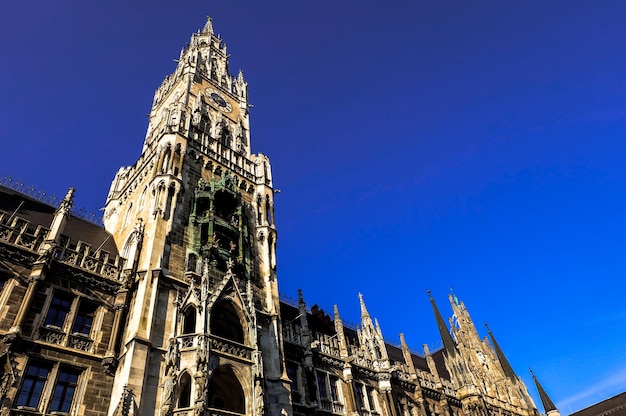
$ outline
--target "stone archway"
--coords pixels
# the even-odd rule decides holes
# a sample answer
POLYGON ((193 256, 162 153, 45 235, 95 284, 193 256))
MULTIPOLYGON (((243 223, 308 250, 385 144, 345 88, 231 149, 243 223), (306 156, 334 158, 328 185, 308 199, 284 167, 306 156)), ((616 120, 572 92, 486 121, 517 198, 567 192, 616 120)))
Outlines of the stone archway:
POLYGON ((245 395, 241 384, 230 366, 224 366, 216 368, 210 380, 208 387, 207 402, 209 408, 224 410, 241 414, 245 413, 245 395))

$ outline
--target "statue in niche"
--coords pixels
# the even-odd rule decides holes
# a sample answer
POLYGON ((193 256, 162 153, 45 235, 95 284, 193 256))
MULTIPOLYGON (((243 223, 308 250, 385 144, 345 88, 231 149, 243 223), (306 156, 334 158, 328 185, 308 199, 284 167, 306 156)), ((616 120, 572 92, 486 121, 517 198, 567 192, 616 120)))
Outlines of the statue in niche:
POLYGON ((215 233, 213 233, 211 237, 211 246, 214 248, 218 248, 219 246, 220 241, 217 237, 217 234, 215 233))
POLYGON ((165 361, 166 367, 176 367, 179 359, 180 354, 178 346, 178 342, 176 338, 170 338, 168 350, 166 354, 165 361))
POLYGON ((222 121, 221 113, 218 112, 216 116, 211 125, 210 135, 215 139, 217 139, 222 136, 221 135, 223 126, 223 119, 222 121))
POLYGON ((263 375, 263 362, 262 355, 261 351, 257 351, 253 352, 253 358, 254 362, 253 367, 253 372, 255 377, 262 377, 263 375))
POLYGON ((260 380, 257 380, 255 386, 255 393, 256 411, 256 415, 260 416, 264 414, 264 395, 263 388, 262 388, 260 380))
POLYGON ((202 96, 200 93, 196 99, 195 99, 192 111, 192 124, 193 126, 198 127, 201 121, 202 117, 203 109, 202 96))
POLYGON ((246 151, 245 150, 245 133, 243 128, 240 123, 236 123, 233 127, 233 134, 235 138, 235 149, 240 152, 246 151))
POLYGON ((203 56, 204 62, 204 70, 208 77, 211 77, 212 65, 212 61, 210 56, 210 52, 203 56))
POLYGON ((174 396, 176 384, 176 371, 173 367, 169 367, 163 385, 163 397, 162 414, 169 414, 174 404, 174 396))

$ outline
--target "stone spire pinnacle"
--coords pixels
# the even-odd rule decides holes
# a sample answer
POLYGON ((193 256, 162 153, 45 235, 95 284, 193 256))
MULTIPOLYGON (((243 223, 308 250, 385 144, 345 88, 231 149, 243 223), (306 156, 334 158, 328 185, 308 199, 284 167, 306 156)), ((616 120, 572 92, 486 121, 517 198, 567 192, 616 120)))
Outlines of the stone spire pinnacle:
POLYGON ((203 28, 201 33, 205 34, 212 35, 214 34, 212 24, 212 18, 211 16, 207 16, 207 21, 204 27, 203 28))
POLYGON ((444 320, 437 307, 434 299, 431 294, 430 290, 428 290, 428 294, 433 308, 439 331, 445 348, 449 355, 453 357, 456 356, 457 352, 456 345, 450 333, 444 320))
POLYGON ((560 415, 556 407, 542 386, 539 382, 532 369, 529 369, 534 381, 540 397, 545 412, 549 415, 553 416, 560 415))
POLYGON ((75 191, 75 188, 71 187, 66 194, 64 198, 60 204, 57 210, 58 211, 62 211, 67 214, 70 210, 73 204, 73 199, 75 191))
POLYGON ((347 346, 345 338, 343 323, 341 319, 337 305, 333 305, 334 313, 334 317, 335 329, 337 336, 339 344, 340 351, 340 355, 347 358, 348 354, 347 346))
POLYGON ((70 215, 71 208, 72 208, 75 189, 70 187, 67 193, 55 211, 53 219, 46 239, 47 243, 43 245, 42 249, 46 252, 49 248, 53 241, 57 243, 70 215))
POLYGON ((485 322, 485 326, 487 330, 490 337, 498 358, 505 373, 505 374, 510 380, 514 381, 518 380, 511 366, 503 352, 492 333, 487 324, 485 322))
POLYGON ((366 318, 370 318, 370 316, 367 310, 364 301, 363 296, 360 292, 358 295, 360 303, 361 311, 361 317, 363 318, 368 317, 366 318))

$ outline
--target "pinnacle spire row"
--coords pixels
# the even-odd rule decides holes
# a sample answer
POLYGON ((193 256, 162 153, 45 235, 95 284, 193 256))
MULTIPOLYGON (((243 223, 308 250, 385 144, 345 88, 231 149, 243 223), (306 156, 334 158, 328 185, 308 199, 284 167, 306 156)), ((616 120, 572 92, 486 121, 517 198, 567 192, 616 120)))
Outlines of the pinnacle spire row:
POLYGON ((203 28, 202 33, 205 34, 213 35, 214 33, 212 25, 212 18, 211 16, 207 16, 207 21, 204 27, 203 28))
POLYGON ((546 414, 552 411, 558 411, 556 407, 552 401, 547 394, 547 393, 538 380, 532 369, 529 369, 539 394, 544 410, 546 414))
POLYGON ((454 341, 443 318, 436 305, 434 298, 433 298, 430 290, 427 290, 433 308, 439 331, 445 348, 448 353, 452 356, 456 356, 457 351, 455 342, 454 341))
POLYGON ((358 295, 360 303, 361 311, 361 318, 370 317, 369 313, 366 308, 364 301, 363 296, 360 292, 358 295))
POLYGON ((487 324, 488 323, 484 323, 490 337, 498 358, 501 364, 506 376, 514 382, 517 378, 511 366, 499 345, 496 340, 487 324))

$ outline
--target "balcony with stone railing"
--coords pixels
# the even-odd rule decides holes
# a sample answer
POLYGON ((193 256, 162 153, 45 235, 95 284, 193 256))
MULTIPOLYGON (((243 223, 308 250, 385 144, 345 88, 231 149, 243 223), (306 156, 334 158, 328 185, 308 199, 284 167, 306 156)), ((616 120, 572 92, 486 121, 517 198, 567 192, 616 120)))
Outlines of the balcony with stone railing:
POLYGON ((290 343, 295 344, 301 347, 306 347, 302 341, 301 327, 298 325, 294 325, 292 321, 285 321, 283 325, 283 340, 290 343))
POLYGON ((39 249, 49 231, 48 228, 38 225, 31 224, 30 222, 13 214, 2 211, 0 211, 0 241, 7 243, 35 252, 39 249))
POLYGON ((321 353, 337 357, 340 357, 340 351, 339 342, 336 335, 329 335, 322 333, 318 332, 314 332, 313 337, 314 341, 312 345, 318 344, 318 349, 321 353))
POLYGON ((331 401, 326 399, 322 399, 320 402, 320 410, 336 414, 344 414, 345 408, 345 406, 341 403, 337 401, 331 401))
POLYGON ((113 256, 107 251, 100 249, 93 250, 90 244, 80 241, 71 240, 68 236, 62 236, 60 243, 55 249, 54 255, 54 259, 62 263, 76 267, 85 271, 115 280, 120 280, 120 272, 124 264, 125 260, 119 256, 113 256))
MULTIPOLYGON (((211 416, 244 416, 244 413, 239 413, 231 411, 220 409, 212 408, 208 408, 206 413, 202 413, 211 416)), ((173 416, 192 416, 196 415, 194 407, 186 407, 188 408, 175 409, 171 412, 173 416)))
MULTIPOLYGON (((58 261, 110 279, 119 280, 120 271, 124 263, 124 259, 116 255, 112 256, 109 252, 101 249, 92 250, 91 245, 82 241, 72 240, 69 236, 62 235, 58 245, 54 248, 53 259, 58 261)), ((36 225, 18 216, 0 210, 0 241, 37 253, 46 239, 49 229, 40 225, 36 225)))
POLYGON ((222 409, 210 408, 208 410, 208 414, 212 416, 242 416, 245 414, 226 410, 222 409))
POLYGON ((192 407, 185 407, 187 408, 175 409, 171 412, 173 416, 194 416, 194 408, 192 407))
POLYGON ((77 333, 67 334, 60 328, 51 325, 47 325, 39 328, 37 336, 37 339, 46 343, 53 344, 78 350, 86 352, 93 353, 94 341, 86 335, 77 333))
POLYGON ((253 349, 245 345, 232 340, 227 339, 214 335, 186 334, 178 337, 182 351, 189 350, 195 350, 201 343, 200 337, 207 337, 211 351, 214 352, 239 359, 250 361, 252 360, 252 353, 253 349))
POLYGON ((209 145, 206 145, 207 141, 202 139, 194 144, 199 147, 199 150, 210 158, 216 161, 228 169, 250 181, 254 182, 257 176, 255 170, 255 163, 246 157, 246 155, 235 150, 222 145, 213 139, 209 138, 208 141, 209 145))

